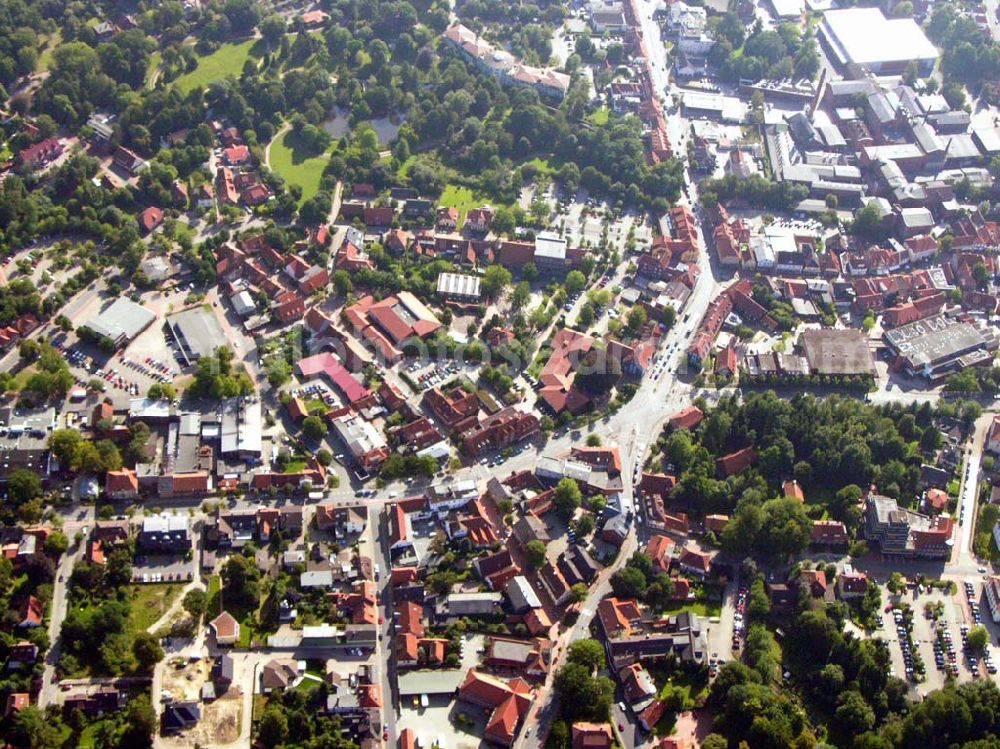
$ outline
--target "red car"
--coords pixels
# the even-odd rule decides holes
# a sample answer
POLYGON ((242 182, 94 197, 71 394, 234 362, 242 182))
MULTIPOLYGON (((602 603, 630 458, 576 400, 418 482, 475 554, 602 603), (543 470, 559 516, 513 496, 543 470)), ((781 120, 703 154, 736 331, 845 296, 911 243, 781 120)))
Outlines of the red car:
POLYGON ((388 741, 389 735, 387 730, 384 730, 382 735, 383 741, 388 741))
POLYGON ((385 624, 384 623, 384 619, 381 615, 378 620, 378 624, 381 625, 385 624))

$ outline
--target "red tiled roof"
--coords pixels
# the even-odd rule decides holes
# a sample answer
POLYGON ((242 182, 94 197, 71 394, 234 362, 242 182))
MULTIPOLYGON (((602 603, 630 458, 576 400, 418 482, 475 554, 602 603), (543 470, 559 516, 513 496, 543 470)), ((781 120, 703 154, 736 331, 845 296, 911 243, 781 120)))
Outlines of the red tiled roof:
POLYGON ((717 459, 716 464, 717 470, 724 478, 741 472, 757 461, 756 453, 752 447, 746 447, 717 459))
POLYGON ((698 407, 692 405, 684 408, 672 415, 669 420, 670 425, 675 429, 691 429, 697 425, 703 418, 703 413, 698 407))
POLYGON ((357 402, 371 395, 371 391, 356 379, 331 352, 323 352, 298 361, 296 367, 302 377, 309 378, 322 374, 334 384, 348 400, 351 404, 357 402))
POLYGON ((697 570, 704 573, 708 573, 711 567, 712 557, 710 553, 699 551, 689 546, 683 548, 678 560, 681 566, 697 570))
POLYGON ((135 472, 128 468, 124 468, 116 471, 106 471, 106 478, 105 489, 108 494, 124 492, 137 492, 139 488, 138 480, 135 472))

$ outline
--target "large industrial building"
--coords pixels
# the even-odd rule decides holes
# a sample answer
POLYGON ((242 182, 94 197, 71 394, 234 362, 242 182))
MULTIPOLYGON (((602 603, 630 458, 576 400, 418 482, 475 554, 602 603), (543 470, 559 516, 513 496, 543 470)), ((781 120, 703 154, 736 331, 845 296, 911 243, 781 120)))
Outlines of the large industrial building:
POLYGON ((956 371, 971 366, 987 365, 992 359, 992 353, 997 347, 997 341, 972 324, 942 315, 938 315, 889 330, 884 333, 884 339, 890 351, 897 359, 897 365, 912 376, 921 376, 933 381, 939 381, 956 371))
POLYGON ((225 343, 226 338, 214 314, 210 311, 199 306, 184 310, 166 318, 167 325, 180 350, 182 356, 188 365, 192 364, 204 357, 212 356, 216 348, 225 343))
POLYGON ((836 62, 843 66, 853 65, 866 68, 876 75, 900 75, 912 60, 916 63, 922 76, 931 75, 939 53, 915 21, 910 18, 887 19, 879 9, 858 7, 827 11, 820 27, 821 35, 836 62))
POLYGON ((808 363, 810 372, 814 374, 848 376, 874 374, 874 364, 866 336, 862 331, 848 329, 842 330, 827 329, 821 330, 810 329, 803 331, 800 338, 803 354, 808 363))
POLYGON ((85 323, 86 327, 96 334, 113 341, 116 348, 120 348, 131 342, 148 327, 156 318, 152 312, 124 297, 120 297, 95 317, 85 323))

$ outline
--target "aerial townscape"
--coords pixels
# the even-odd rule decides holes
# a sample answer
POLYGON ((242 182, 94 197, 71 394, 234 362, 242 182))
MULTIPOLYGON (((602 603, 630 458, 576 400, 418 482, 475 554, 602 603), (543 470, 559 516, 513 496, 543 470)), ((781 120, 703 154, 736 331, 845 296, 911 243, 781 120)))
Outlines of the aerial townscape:
POLYGON ((1000 0, 0 0, 0 746, 16 749, 1000 749, 1000 0))

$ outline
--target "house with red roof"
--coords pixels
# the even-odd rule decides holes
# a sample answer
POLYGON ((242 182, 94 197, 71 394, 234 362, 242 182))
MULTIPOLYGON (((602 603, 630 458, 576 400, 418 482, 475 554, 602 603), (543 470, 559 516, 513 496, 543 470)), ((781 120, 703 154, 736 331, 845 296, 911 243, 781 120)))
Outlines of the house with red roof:
POLYGON ((1000 415, 995 415, 992 420, 986 443, 986 450, 995 455, 1000 455, 1000 415))
POLYGON ((676 478, 672 475, 661 473, 655 473, 643 472, 639 486, 643 494, 655 496, 663 498, 667 496, 676 484, 676 478))
POLYGON ((622 461, 617 447, 571 447, 570 458, 607 472, 610 476, 619 476, 622 471, 622 461))
POLYGON ((605 637, 610 639, 622 634, 626 634, 640 627, 642 616, 637 600, 631 599, 619 599, 615 597, 609 597, 599 601, 596 614, 601 624, 605 637))
POLYGON ((322 352, 300 360, 296 365, 297 374, 304 379, 309 379, 321 375, 335 386, 348 403, 353 404, 370 397, 373 393, 354 377, 331 352, 322 352))
POLYGON ((614 739, 610 725, 606 723, 575 722, 572 727, 572 749, 610 749, 614 744, 614 739))
POLYGON ((550 344, 552 351, 538 378, 542 385, 537 394, 551 410, 556 413, 567 411, 574 414, 582 412, 590 403, 590 396, 575 386, 576 370, 593 347, 595 339, 590 336, 568 328, 562 328, 554 335, 550 344))
POLYGON ((392 254, 398 256, 402 255, 409 246, 412 237, 408 231, 401 229, 391 229, 383 235, 383 245, 386 250, 392 254))
POLYGON ((272 310, 274 314, 281 322, 288 323, 302 318, 305 313, 305 309, 306 299, 296 291, 292 290, 288 290, 279 294, 274 300, 272 304, 272 310))
POLYGON ((651 560, 653 564, 665 572, 669 571, 673 558, 673 552, 676 546, 676 542, 666 536, 655 534, 647 542, 645 553, 651 560))
POLYGON ((513 407, 507 407, 487 417, 473 428, 462 435, 463 445, 466 454, 474 457, 483 453, 502 449, 538 434, 540 430, 540 421, 534 413, 517 410, 513 407))
POLYGON ((471 669, 458 691, 458 699, 480 707, 489 712, 483 738, 502 746, 510 746, 516 737, 518 727, 527 713, 532 701, 530 687, 523 680, 515 678, 508 681, 471 669))
POLYGON ((17 626, 20 628, 33 628, 40 627, 43 622, 45 605, 43 601, 30 594, 24 599, 19 610, 19 620, 17 626))
POLYGON ((422 401, 441 422, 449 428, 458 432, 463 432, 478 424, 479 400, 476 394, 467 390, 457 384, 445 389, 435 387, 425 390, 422 401))
POLYGON ((119 470, 106 472, 105 483, 105 492, 108 498, 114 500, 122 500, 135 499, 139 494, 139 485, 136 473, 132 469, 124 468, 119 470))
POLYGON ((144 234, 149 234, 161 225, 164 219, 164 214, 161 208, 151 206, 142 211, 139 217, 139 222, 140 228, 144 234))
POLYGON ((223 156, 225 163, 229 166, 240 166, 246 164, 250 159, 250 153, 247 146, 242 144, 230 146, 224 149, 223 156))
POLYGON ((805 496, 801 486, 796 480, 788 480, 783 483, 783 492, 785 497, 794 499, 799 502, 805 503, 805 496))
POLYGON ((395 216, 393 208, 388 206, 381 206, 365 205, 363 209, 363 221, 367 227, 385 227, 391 225, 395 216))
POLYGON ((457 208, 451 207, 438 207, 436 214, 436 225, 439 230, 456 230, 459 218, 459 212, 457 208))
POLYGON ((7 716, 20 711, 26 708, 30 705, 30 695, 27 693, 10 693, 7 698, 6 702, 4 715, 7 716))
POLYGON ((27 170, 33 170, 45 165, 59 157, 64 150, 62 145, 57 138, 49 138, 23 148, 14 159, 15 166, 27 170))
POLYGON ((688 545, 683 548, 677 559, 678 565, 681 570, 702 579, 710 574, 714 554, 698 550, 692 546, 688 545))
POLYGON ((810 544, 814 546, 834 548, 841 548, 846 546, 850 540, 846 526, 841 521, 825 520, 814 520, 811 527, 810 544))
POLYGON ((713 370, 716 377, 732 377, 738 373, 738 355, 735 347, 731 346, 727 346, 719 351, 716 357, 713 370))
POLYGON ((923 495, 922 502, 925 512, 931 512, 940 513, 945 512, 948 508, 950 497, 946 492, 938 488, 928 488, 923 495))
POLYGON ((350 242, 345 242, 337 253, 335 261, 335 268, 339 270, 344 270, 352 274, 362 270, 371 270, 375 268, 374 264, 367 253, 350 242))
POLYGON ((843 572, 837 575, 836 582, 836 589, 838 597, 842 600, 848 600, 863 597, 867 594, 868 584, 868 580, 867 575, 863 572, 843 572))
POLYGON ((466 216, 464 227, 473 232, 480 233, 484 233, 488 231, 494 214, 493 209, 487 205, 482 207, 471 209, 466 216))
POLYGON ((712 514, 710 515, 706 515, 704 522, 706 529, 718 534, 724 531, 730 519, 729 515, 719 514, 712 514))
POLYGON ((723 478, 738 474, 755 463, 757 458, 755 450, 751 447, 746 447, 729 454, 721 457, 716 460, 716 466, 717 474, 723 478))

